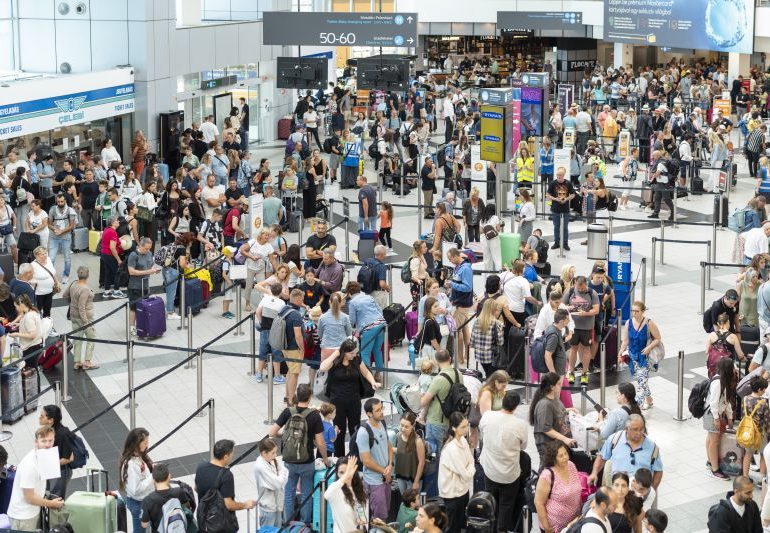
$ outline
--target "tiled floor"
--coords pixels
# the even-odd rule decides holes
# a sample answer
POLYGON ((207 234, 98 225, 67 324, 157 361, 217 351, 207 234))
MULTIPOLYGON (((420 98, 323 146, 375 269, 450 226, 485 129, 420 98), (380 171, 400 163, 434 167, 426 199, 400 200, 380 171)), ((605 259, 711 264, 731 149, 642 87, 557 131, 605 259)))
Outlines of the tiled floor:
MULTIPOLYGON (((659 444, 666 470, 660 490, 660 507, 670 513, 671 532, 692 532, 705 528, 707 509, 728 491, 730 484, 710 478, 704 473, 704 434, 699 421, 676 422, 676 351, 685 352, 685 403, 691 385, 699 380, 704 360, 700 308, 700 261, 705 260, 705 246, 666 244, 664 265, 656 266, 657 285, 647 284, 646 299, 650 315, 661 327, 669 356, 651 382, 656 405, 648 414, 650 435, 659 444)), ((269 383, 257 384, 249 374, 249 358, 205 354, 202 371, 202 400, 215 399, 215 437, 235 439, 239 454, 267 433, 269 383)), ((88 373, 69 373, 69 393, 73 397, 65 405, 65 424, 76 428, 128 392, 128 382, 125 347, 112 344, 98 344, 95 355, 102 368, 88 373)), ((152 443, 158 441, 197 408, 197 369, 182 366, 137 393, 136 423, 149 429, 152 443)), ((209 420, 207 415, 193 419, 151 453, 154 460, 168 463, 174 476, 191 481, 196 465, 208 456, 209 420)), ((129 423, 129 410, 120 404, 87 426, 82 433, 92 452, 89 466, 107 469, 115 485, 116 463, 129 423)), ((188 332, 177 329, 178 323, 169 323, 166 335, 157 342, 164 347, 135 347, 135 381, 137 385, 157 376, 184 358, 188 332)), ((645 214, 636 209, 616 213, 620 217, 634 220, 614 222, 614 237, 633 242, 634 277, 642 257, 648 257, 648 279, 651 274, 651 236, 660 236, 660 223, 648 221, 645 214)), ((418 234, 417 209, 400 204, 416 205, 416 191, 401 199, 386 191, 384 197, 396 204, 393 234, 396 255, 388 259, 396 264, 404 260, 418 234)), ((221 318, 221 301, 215 300, 192 321, 192 346, 196 348, 219 335, 235 322, 221 318)), ((579 222, 571 225, 571 251, 562 259, 553 251, 548 255, 555 274, 566 264, 574 264, 581 275, 589 272, 590 263, 578 241, 584 237, 585 225, 579 222)), ((29 450, 37 416, 29 415, 9 428, 14 438, 4 443, 14 464, 29 450)), ((679 215, 686 221, 709 221, 712 210, 712 196, 706 195, 678 202, 679 215)), ((125 340, 125 313, 119 312, 97 325, 98 338, 111 341, 125 340)), ((243 356, 250 352, 249 328, 247 323, 243 337, 228 333, 211 348, 243 356)), ((255 488, 251 467, 252 455, 235 469, 237 495, 244 499, 254 497, 255 488)), ((666 237, 687 240, 711 240, 711 227, 681 225, 664 229, 666 237)), ((706 291, 707 304, 733 284, 734 270, 720 267, 712 273, 712 290, 706 291)), ((729 262, 734 233, 717 231, 717 262, 729 262)), ((751 195, 752 182, 742 177, 732 195, 731 209, 742 204, 751 195)), ((87 264, 96 274, 99 260, 85 252, 73 256, 73 273, 77 265, 87 264)), ((394 301, 407 304, 410 294, 394 272, 394 301)), ((283 150, 272 148, 253 151, 254 158, 269 157, 277 169, 283 150)), ((96 316, 102 316, 122 303, 117 300, 97 301, 96 316)), ((53 312, 58 331, 67 331, 64 308, 60 302, 53 312)), ((354 191, 341 191, 335 186, 326 188, 329 199, 355 198, 354 191)), ((404 348, 394 350, 391 366, 405 367, 406 356, 404 348)), ((283 390, 277 386, 273 394, 275 416, 279 413, 283 390)), ((349 250, 355 250, 357 239, 353 223, 349 224, 349 250)), ((607 377, 611 385, 629 378, 625 372, 607 377)), ((598 377, 593 376, 590 395, 599 400, 598 377)), ((535 222, 549 236, 553 228, 547 220, 535 222)), ((333 230, 344 253, 344 228, 333 230)), ((46 375, 49 380, 62 380, 61 368, 46 375)), ((475 277, 477 293, 483 289, 482 276, 475 277)), ((609 389, 606 394, 611 406, 615 395, 609 389)), ((297 242, 298 234, 289 234, 289 243, 297 242)), ((333 209, 339 218, 341 206, 338 202, 333 209)), ((537 457, 531 437, 530 454, 537 457)), ((427 231, 429 221, 422 221, 422 231, 427 231)), ((641 278, 635 296, 641 297, 641 278)), ((160 286, 160 277, 155 277, 152 285, 160 286)), ((80 487, 83 480, 75 480, 73 487, 80 487)), ((54 399, 50 393, 44 398, 47 403, 54 399)), ((523 417, 527 406, 522 406, 519 415, 523 417)), ((243 525, 246 513, 239 513, 243 525)), ((741 176, 746 168, 741 161, 741 176)), ((618 185, 613 178, 607 184, 618 185)))

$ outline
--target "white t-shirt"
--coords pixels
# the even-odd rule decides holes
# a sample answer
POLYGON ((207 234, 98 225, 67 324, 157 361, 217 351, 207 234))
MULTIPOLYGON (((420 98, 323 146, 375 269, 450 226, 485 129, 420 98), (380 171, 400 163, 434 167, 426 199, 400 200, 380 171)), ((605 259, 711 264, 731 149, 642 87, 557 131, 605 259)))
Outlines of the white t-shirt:
POLYGON ((343 480, 337 480, 328 487, 324 495, 332 510, 333 522, 333 531, 346 532, 357 531, 359 515, 360 513, 362 519, 368 522, 367 511, 366 507, 357 505, 357 509, 355 509, 348 504, 342 490, 343 480))
POLYGON ((479 427, 484 443, 480 459, 485 475, 497 483, 504 484, 513 483, 521 475, 519 462, 521 450, 526 448, 528 437, 528 427, 525 421, 512 414, 488 410, 481 418, 479 427))
POLYGON ((264 272, 267 262, 269 261, 268 256, 274 253, 273 247, 268 243, 262 245, 258 243, 256 239, 251 239, 249 242, 249 255, 258 255, 262 257, 259 260, 247 259, 246 264, 248 269, 253 271, 264 272))
POLYGON ((211 187, 205 186, 201 192, 201 204, 206 218, 211 220, 213 211, 217 207, 213 207, 209 205, 207 200, 218 200, 220 196, 224 191, 218 186, 211 187))
POLYGON ((200 129, 203 135, 203 139, 207 144, 216 139, 214 138, 220 135, 219 131, 216 125, 212 122, 205 121, 201 124, 200 129))
POLYGON ((529 282, 522 276, 515 276, 505 283, 504 289, 504 293, 506 297, 510 311, 516 313, 521 313, 525 311, 525 302, 524 298, 531 295, 531 291, 529 286, 529 282))
MULTIPOLYGON (((47 213, 42 209, 39 214, 36 215, 31 209, 28 213, 27 218, 30 225, 33 229, 38 227, 46 221, 48 217, 47 213)), ((40 235, 41 245, 46 246, 48 241, 49 231, 47 227, 47 222, 45 222, 46 229, 42 230, 36 234, 40 235)))
POLYGON ((50 257, 47 257, 45 265, 45 269, 37 260, 33 260, 31 263, 33 270, 33 276, 32 281, 34 282, 36 295, 43 295, 50 294, 53 290, 54 280, 51 274, 55 274, 55 268, 51 261, 50 257))
POLYGON ((8 162, 5 167, 5 173, 13 180, 16 176, 16 170, 20 167, 25 168, 28 172, 29 168, 28 162, 24 160, 19 159, 14 163, 8 162))
POLYGON ((608 518, 602 519, 591 509, 586 513, 586 517, 591 517, 595 518, 599 520, 603 523, 604 527, 594 523, 588 523, 582 526, 581 533, 605 533, 613 531, 611 525, 608 518))
POLYGON ((33 449, 25 455, 18 465, 13 484, 12 492, 7 513, 9 517, 18 520, 28 520, 36 517, 40 512, 40 507, 35 505, 30 504, 25 500, 23 489, 33 489, 36 495, 44 498, 46 486, 46 480, 42 479, 38 469, 37 450, 33 449))

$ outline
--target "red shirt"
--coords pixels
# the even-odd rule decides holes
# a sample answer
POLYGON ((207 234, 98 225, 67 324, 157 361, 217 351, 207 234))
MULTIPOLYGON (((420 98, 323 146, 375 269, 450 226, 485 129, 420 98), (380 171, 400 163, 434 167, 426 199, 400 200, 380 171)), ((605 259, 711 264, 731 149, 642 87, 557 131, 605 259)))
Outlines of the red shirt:
POLYGON ((224 223, 223 232, 223 236, 234 237, 236 233, 235 229, 233 226, 233 218, 238 216, 239 222, 242 214, 240 209, 236 207, 229 209, 226 215, 224 223))
POLYGON ((110 247, 110 243, 114 241, 116 244, 116 249, 119 254, 122 253, 122 249, 118 235, 115 229, 111 227, 107 227, 102 234, 101 249, 102 254, 113 256, 110 247))

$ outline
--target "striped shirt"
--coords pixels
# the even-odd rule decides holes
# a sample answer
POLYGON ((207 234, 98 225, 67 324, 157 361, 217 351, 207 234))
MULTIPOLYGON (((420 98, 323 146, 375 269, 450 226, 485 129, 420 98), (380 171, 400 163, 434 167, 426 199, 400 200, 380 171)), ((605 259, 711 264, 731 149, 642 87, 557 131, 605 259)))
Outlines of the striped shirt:
POLYGON ((746 143, 746 149, 751 152, 757 153, 761 151, 765 136, 764 132, 760 129, 756 129, 751 132, 747 138, 746 143))

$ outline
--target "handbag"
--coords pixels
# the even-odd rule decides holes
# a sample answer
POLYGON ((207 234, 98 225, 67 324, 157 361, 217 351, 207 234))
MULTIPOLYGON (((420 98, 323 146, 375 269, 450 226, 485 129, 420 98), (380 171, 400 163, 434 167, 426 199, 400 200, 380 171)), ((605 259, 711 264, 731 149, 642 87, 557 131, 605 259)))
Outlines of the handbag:
POLYGON ((147 207, 143 206, 138 206, 138 212, 137 210, 136 218, 146 222, 152 222, 154 218, 153 212, 147 207))
POLYGON ((489 224, 488 224, 484 226, 482 230, 484 235, 487 240, 490 240, 495 238, 498 237, 498 233, 494 226, 489 224))
POLYGON ((375 393, 374 388, 365 378, 359 370, 359 384, 360 398, 365 399, 373 397, 375 393))

